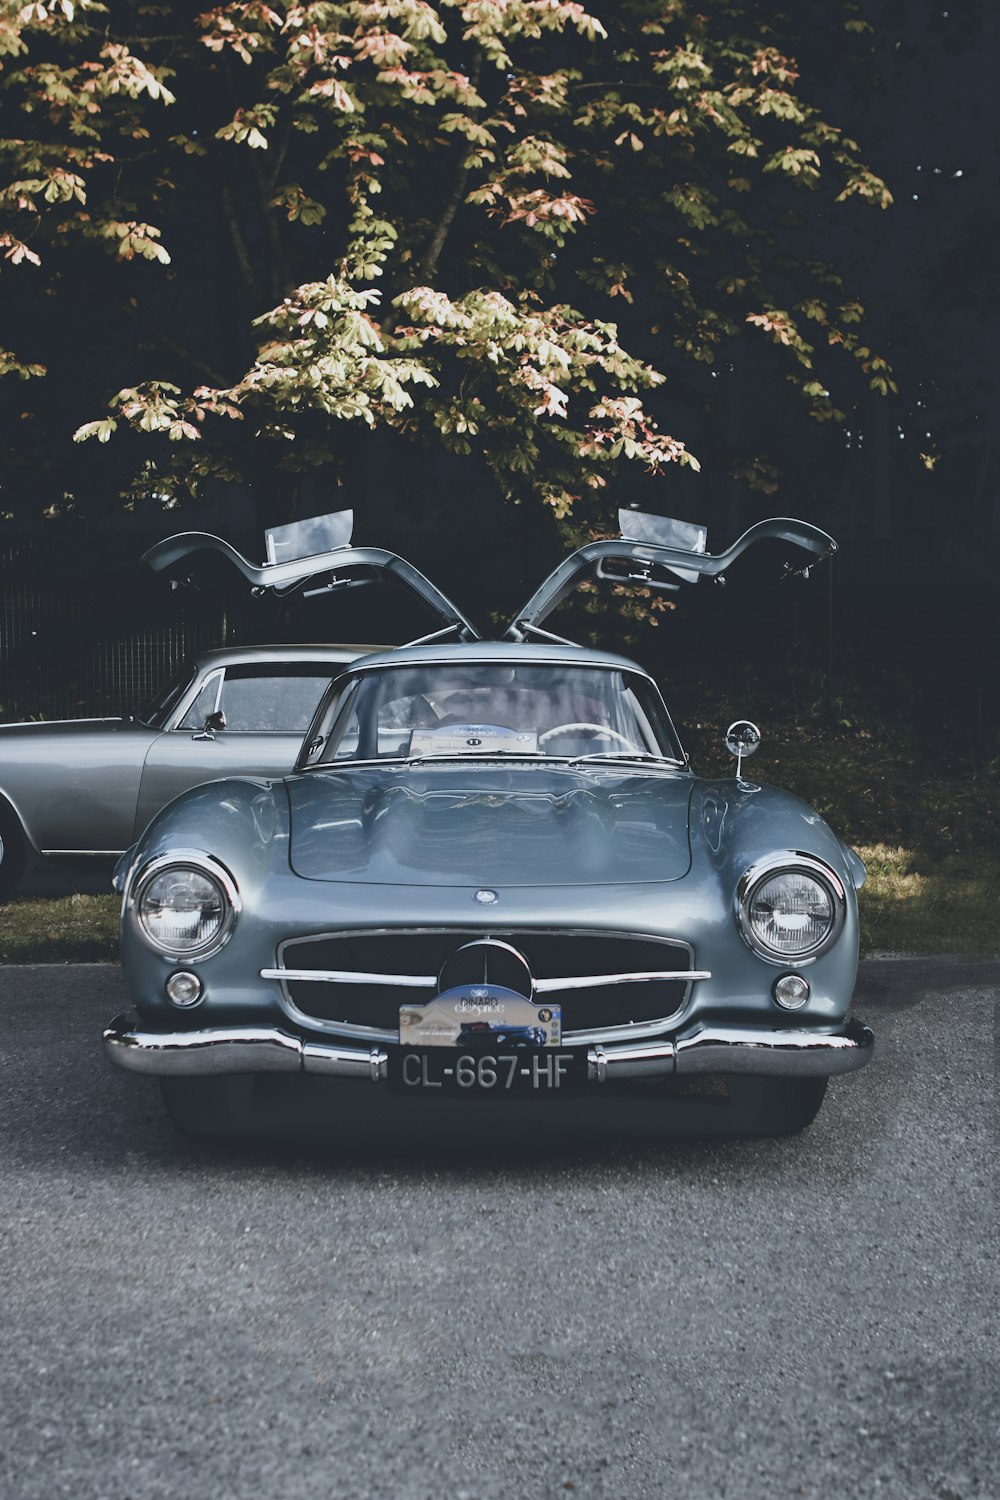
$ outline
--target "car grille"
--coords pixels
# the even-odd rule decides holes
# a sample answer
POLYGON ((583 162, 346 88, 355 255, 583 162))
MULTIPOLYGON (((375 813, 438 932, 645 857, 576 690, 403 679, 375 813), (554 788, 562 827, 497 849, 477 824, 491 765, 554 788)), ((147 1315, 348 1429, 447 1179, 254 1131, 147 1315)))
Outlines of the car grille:
MULTIPOLYGON (((320 1021, 396 1032, 401 1003, 424 1003, 437 992, 436 976, 459 947, 486 935, 478 931, 422 932, 388 931, 288 940, 279 949, 279 966, 296 970, 334 970, 378 974, 434 976, 435 982, 425 989, 385 984, 285 980, 286 994, 299 1014, 320 1021)), ((582 932, 491 931, 488 937, 509 944, 524 956, 535 980, 665 970, 687 971, 693 967, 693 956, 688 944, 622 934, 582 932)), ((690 981, 680 977, 598 987, 546 991, 541 1000, 562 1006, 563 1032, 592 1031, 670 1017, 683 1007, 690 981)))

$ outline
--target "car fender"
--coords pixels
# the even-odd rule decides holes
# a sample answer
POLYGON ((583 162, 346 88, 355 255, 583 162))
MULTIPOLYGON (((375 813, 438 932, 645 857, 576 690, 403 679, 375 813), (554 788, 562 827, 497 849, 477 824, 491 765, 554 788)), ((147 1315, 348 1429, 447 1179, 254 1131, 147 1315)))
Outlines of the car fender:
POLYGON ((691 800, 691 847, 701 846, 711 861, 734 886, 749 867, 770 854, 783 851, 798 851, 825 862, 852 892, 857 889, 859 875, 863 878, 864 866, 851 849, 843 843, 814 808, 793 794, 772 786, 757 784, 735 779, 699 780, 691 800))
MULTIPOLYGON (((182 968, 195 968, 222 1010, 248 1003, 246 959, 252 973, 274 960, 276 940, 271 926, 285 906, 277 893, 295 879, 288 867, 289 813, 283 782, 252 778, 234 778, 205 783, 180 795, 153 818, 140 839, 116 867, 115 880, 123 895, 121 957, 125 978, 140 1014, 150 1017, 170 1015, 173 1025, 196 1025, 200 1011, 171 1011, 164 1000, 163 983, 170 973, 182 968), (238 938, 207 957, 190 960, 164 955, 145 941, 131 905, 143 871, 153 860, 198 856, 219 865, 237 889, 239 908, 233 934, 238 938)), ((257 1001, 279 1015, 276 985, 273 994, 257 994, 257 1001)))
POLYGON ((165 806, 151 820, 141 837, 116 868, 116 877, 125 869, 129 882, 144 864, 178 850, 201 850, 222 862, 239 884, 254 888, 262 882, 276 856, 287 865, 289 823, 288 804, 283 782, 262 778, 242 777, 208 781, 186 791, 165 806))
POLYGON ((699 986, 697 1008, 723 1004, 740 1008, 761 985, 767 988, 782 969, 807 969, 814 993, 813 1016, 825 1010, 833 1021, 846 1013, 856 976, 859 945, 855 866, 862 864, 811 806, 789 792, 734 779, 699 780, 691 802, 692 881, 704 910, 685 929, 713 951, 713 979, 699 986), (844 889, 845 927, 832 947, 817 958, 783 963, 760 956, 743 939, 737 916, 739 882, 752 867, 772 857, 801 854, 829 868, 844 889))

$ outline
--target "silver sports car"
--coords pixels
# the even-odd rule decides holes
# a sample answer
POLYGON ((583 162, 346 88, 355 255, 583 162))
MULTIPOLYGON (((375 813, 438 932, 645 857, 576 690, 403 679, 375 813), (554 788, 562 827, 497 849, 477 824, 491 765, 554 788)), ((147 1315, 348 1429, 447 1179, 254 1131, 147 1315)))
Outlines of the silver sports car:
POLYGON ((209 1132, 240 1127, 275 1073, 323 1078, 349 1098, 389 1096, 416 1121, 428 1100, 460 1112, 477 1096, 502 1111, 517 1094, 553 1108, 573 1094, 610 1104, 625 1091, 655 1102, 709 1079, 739 1131, 794 1132, 814 1118, 830 1076, 859 1068, 871 1055, 872 1033, 847 1015, 857 970, 859 859, 811 808, 793 796, 747 779, 743 762, 760 738, 748 720, 733 725, 727 740, 737 760, 733 779, 696 776, 653 680, 627 658, 562 642, 540 624, 581 579, 605 578, 667 589, 721 574, 755 541, 781 543, 811 564, 836 545, 815 527, 786 519, 760 523, 722 554, 707 553, 702 529, 624 511, 622 539, 593 543, 571 556, 549 577, 500 640, 482 640, 466 618, 398 557, 349 545, 339 517, 295 555, 254 566, 213 537, 173 537, 152 562, 175 571, 202 548, 225 552, 254 587, 338 587, 386 576, 438 605, 445 628, 421 642, 356 659, 326 689, 289 776, 241 775, 187 791, 154 819, 115 871, 123 898, 122 959, 135 1012, 117 1017, 104 1033, 109 1057, 125 1068, 159 1077, 168 1109, 180 1129, 209 1132))
POLYGON ((185 666, 150 704, 136 713, 113 718, 0 725, 0 899, 15 887, 28 861, 90 856, 117 857, 137 838, 151 817, 180 792, 212 778, 256 774, 280 776, 294 766, 305 730, 333 673, 368 647, 261 646, 206 652, 185 666))

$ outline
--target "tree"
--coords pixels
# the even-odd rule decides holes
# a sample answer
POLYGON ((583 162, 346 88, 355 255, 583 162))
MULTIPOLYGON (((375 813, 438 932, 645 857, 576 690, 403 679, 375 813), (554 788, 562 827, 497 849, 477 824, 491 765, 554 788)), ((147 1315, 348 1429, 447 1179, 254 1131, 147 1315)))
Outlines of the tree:
MULTIPOLYGON (((889 190, 816 102, 817 61, 865 47, 869 24, 847 0, 780 5, 756 0, 593 0, 374 0, 286 5, 247 0, 196 10, 135 0, 2 0, 3 273, 17 345, 0 356, 3 373, 54 393, 18 403, 38 410, 33 444, 19 429, 13 464, 46 470, 59 424, 118 451, 116 485, 128 504, 152 495, 160 504, 266 467, 276 474, 350 464, 356 427, 393 429, 456 454, 480 453, 506 497, 541 501, 556 518, 580 528, 607 509, 620 470, 698 464, 674 426, 681 392, 708 392, 705 376, 736 340, 758 340, 813 418, 838 418, 837 392, 856 378, 888 392, 892 373, 861 336, 862 309, 816 249, 816 211, 850 213, 855 200, 885 207, 889 190)), ((771 468, 752 448, 730 459, 751 484, 768 487, 771 468)))

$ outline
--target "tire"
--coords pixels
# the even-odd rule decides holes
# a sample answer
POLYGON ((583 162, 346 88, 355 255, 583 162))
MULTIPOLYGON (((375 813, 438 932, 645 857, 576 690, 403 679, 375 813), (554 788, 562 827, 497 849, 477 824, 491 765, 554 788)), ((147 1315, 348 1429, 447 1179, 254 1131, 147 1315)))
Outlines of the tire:
POLYGON ((160 1078, 159 1083, 164 1104, 176 1129, 186 1135, 201 1137, 219 1137, 243 1134, 249 1129, 252 1119, 253 1076, 248 1074, 214 1077, 194 1077, 160 1078))
POLYGON ((26 861, 27 843, 18 819, 7 807, 0 805, 0 900, 4 900, 14 888, 21 877, 26 861))
POLYGON ((733 1131, 741 1135, 789 1135, 799 1133, 814 1120, 823 1102, 828 1081, 825 1077, 795 1079, 731 1075, 726 1078, 733 1131))

